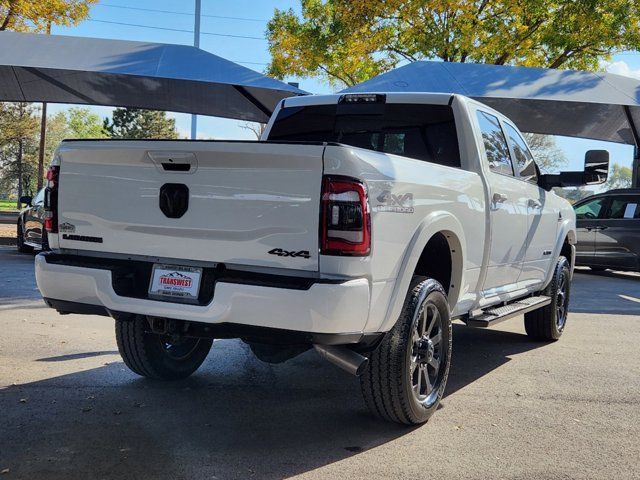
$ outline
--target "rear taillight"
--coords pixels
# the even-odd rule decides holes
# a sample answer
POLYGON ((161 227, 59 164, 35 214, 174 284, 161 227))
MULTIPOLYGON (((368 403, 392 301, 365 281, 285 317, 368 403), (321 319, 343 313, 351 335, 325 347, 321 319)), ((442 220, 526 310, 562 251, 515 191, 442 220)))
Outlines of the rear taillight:
POLYGON ((325 176, 323 182, 321 201, 321 215, 320 236, 321 254, 328 255, 338 255, 365 256, 369 254, 371 246, 370 215, 367 198, 367 190, 363 183, 352 178, 325 176))
POLYGON ((51 166, 47 173, 47 185, 45 189, 44 202, 45 217, 44 222, 44 227, 47 232, 52 233, 58 233, 58 196, 59 174, 60 166, 51 166))

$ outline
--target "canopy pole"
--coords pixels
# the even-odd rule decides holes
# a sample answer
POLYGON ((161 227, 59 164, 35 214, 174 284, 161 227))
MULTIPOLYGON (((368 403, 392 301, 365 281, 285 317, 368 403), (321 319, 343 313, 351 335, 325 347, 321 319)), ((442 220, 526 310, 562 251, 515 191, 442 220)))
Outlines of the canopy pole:
POLYGON ((640 136, 638 130, 636 126, 629 106, 624 106, 624 110, 634 139, 634 151, 632 169, 632 188, 636 188, 640 187, 640 136))
MULTIPOLYGON (((37 180, 37 191, 40 191, 44 183, 44 165, 45 159, 46 137, 47 115, 47 103, 43 101, 42 105, 41 120, 40 133, 38 157, 37 180)), ((50 35, 52 23, 50 20, 47 25, 46 35, 50 35)))
MULTIPOLYGON (((194 47, 199 48, 200 44, 200 35, 201 13, 201 0, 195 0, 194 40, 194 47)), ((192 113, 191 118, 191 139, 194 140, 197 138, 197 115, 192 113)))

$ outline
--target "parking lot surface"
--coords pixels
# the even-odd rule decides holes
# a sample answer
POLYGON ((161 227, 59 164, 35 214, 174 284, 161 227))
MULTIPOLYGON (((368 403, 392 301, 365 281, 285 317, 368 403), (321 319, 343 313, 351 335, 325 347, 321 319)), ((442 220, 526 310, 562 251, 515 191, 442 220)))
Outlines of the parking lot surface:
POLYGON ((106 478, 160 479, 292 478, 448 478, 492 479, 551 478, 640 478, 640 275, 614 273, 592 274, 585 270, 575 275, 568 328, 559 343, 531 343, 525 335, 521 316, 489 330, 475 330, 454 324, 454 355, 447 393, 437 414, 424 427, 408 428, 381 422, 367 414, 356 379, 320 359, 312 350, 282 365, 260 363, 241 341, 217 341, 203 367, 188 380, 164 383, 141 379, 125 368, 117 352, 111 319, 77 315, 61 316, 45 307, 34 284, 33 256, 16 254, 12 248, 0 247, 0 466, 1 478, 31 479, 106 478))

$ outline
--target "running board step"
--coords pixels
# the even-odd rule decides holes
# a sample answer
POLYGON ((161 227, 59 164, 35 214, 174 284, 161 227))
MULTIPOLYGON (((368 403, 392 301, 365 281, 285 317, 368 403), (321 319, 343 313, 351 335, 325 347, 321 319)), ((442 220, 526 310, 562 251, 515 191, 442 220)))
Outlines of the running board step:
POLYGON ((545 296, 537 296, 524 298, 503 306, 494 306, 486 308, 478 316, 470 317, 465 321, 468 326, 483 328, 489 327, 515 316, 523 314, 547 305, 551 303, 551 297, 545 296))

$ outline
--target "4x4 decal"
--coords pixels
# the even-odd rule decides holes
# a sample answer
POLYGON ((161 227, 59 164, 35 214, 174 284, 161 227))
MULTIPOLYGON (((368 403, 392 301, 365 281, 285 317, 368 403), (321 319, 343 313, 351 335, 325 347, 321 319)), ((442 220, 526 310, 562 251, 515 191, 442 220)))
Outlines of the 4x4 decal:
POLYGON ((309 251, 287 251, 280 248, 274 248, 267 253, 270 254, 279 256, 284 257, 300 257, 308 259, 310 255, 309 251))
POLYGON ((375 199, 380 203, 373 206, 373 210, 377 212, 409 213, 414 213, 413 198, 413 193, 398 194, 392 194, 389 190, 385 190, 375 199))

